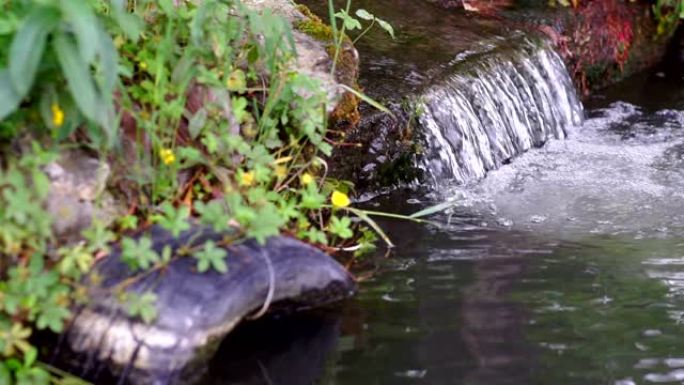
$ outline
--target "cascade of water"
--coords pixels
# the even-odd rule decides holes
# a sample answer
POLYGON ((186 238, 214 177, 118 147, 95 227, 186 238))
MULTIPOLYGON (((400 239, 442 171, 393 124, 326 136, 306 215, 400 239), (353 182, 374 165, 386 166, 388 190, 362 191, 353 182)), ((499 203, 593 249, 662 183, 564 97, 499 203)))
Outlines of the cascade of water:
POLYGON ((582 123, 583 109, 563 62, 548 44, 535 42, 525 39, 521 45, 503 55, 493 52, 479 54, 453 64, 449 76, 444 80, 428 88, 421 97, 419 122, 423 128, 426 149, 421 166, 435 184, 454 183, 464 184, 483 178, 487 171, 495 169, 515 156, 535 146, 540 146, 551 138, 564 138, 568 129, 582 123))

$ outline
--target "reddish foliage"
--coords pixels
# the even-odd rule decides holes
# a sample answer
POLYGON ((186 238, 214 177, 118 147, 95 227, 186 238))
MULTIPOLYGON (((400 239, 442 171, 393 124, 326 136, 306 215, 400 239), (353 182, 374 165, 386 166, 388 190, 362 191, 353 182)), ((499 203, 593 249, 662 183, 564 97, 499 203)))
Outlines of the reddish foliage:
POLYGON ((616 70, 622 72, 625 64, 629 60, 630 50, 634 39, 632 11, 623 0, 594 0, 581 3, 576 11, 577 20, 572 30, 572 35, 568 37, 570 45, 562 53, 570 55, 571 69, 573 76, 583 91, 587 92, 590 86, 588 76, 610 78, 616 70), (593 70, 592 74, 586 73, 593 70))

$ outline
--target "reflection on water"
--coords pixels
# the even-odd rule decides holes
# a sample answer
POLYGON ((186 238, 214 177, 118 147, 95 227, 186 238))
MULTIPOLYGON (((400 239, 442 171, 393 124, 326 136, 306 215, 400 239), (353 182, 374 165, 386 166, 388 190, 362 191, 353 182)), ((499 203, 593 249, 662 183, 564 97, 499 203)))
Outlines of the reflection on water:
POLYGON ((306 385, 311 384, 322 375, 325 361, 338 343, 340 328, 340 319, 337 313, 319 312, 314 313, 298 314, 278 319, 272 318, 244 325, 222 342, 218 352, 209 365, 208 372, 204 379, 198 382, 204 385, 242 384, 246 385, 271 384, 306 385))
POLYGON ((325 384, 501 384, 638 384, 652 382, 680 383, 684 365, 683 301, 680 292, 684 276, 684 239, 637 240, 615 236, 591 235, 579 242, 553 241, 536 237, 532 234, 508 230, 483 228, 464 231, 425 229, 416 225, 386 224, 393 229, 395 239, 400 240, 397 253, 392 260, 384 262, 386 269, 364 284, 361 296, 353 304, 345 322, 358 322, 360 326, 346 331, 343 338, 349 340, 328 363, 327 376, 318 382, 325 384))

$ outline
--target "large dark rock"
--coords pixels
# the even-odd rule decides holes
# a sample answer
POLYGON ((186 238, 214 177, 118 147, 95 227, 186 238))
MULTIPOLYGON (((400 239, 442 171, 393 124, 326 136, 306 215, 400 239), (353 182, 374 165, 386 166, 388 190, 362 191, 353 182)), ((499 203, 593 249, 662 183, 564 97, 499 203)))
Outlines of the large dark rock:
MULTIPOLYGON (((270 309, 299 310, 332 303, 350 297, 356 290, 355 282, 347 271, 329 256, 314 248, 294 239, 283 237, 272 237, 264 246, 250 240, 226 246, 228 271, 225 275, 212 271, 200 274, 196 270, 197 260, 189 257, 176 258, 164 269, 136 275, 122 263, 117 251, 103 260, 96 266, 93 274, 101 277, 101 284, 91 288, 89 305, 79 311, 67 332, 65 338, 82 375, 89 376, 92 368, 102 367, 102 362, 115 374, 135 384, 173 383, 168 379, 197 378, 223 338, 237 325, 267 305, 270 309), (124 305, 117 298, 117 288, 123 288, 130 297, 153 291, 157 297, 157 318, 149 325, 127 315, 124 305)), ((153 236, 155 247, 160 250, 164 245, 171 245, 174 255, 183 247, 201 245, 207 240, 220 241, 225 235, 196 227, 175 239, 165 232, 155 230, 153 236)))

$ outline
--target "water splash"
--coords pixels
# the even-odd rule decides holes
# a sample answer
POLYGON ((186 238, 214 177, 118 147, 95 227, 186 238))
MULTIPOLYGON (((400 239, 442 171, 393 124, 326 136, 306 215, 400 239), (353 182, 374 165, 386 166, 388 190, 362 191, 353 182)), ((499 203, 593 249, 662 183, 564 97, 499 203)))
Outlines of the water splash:
POLYGON ((526 39, 509 52, 501 52, 496 49, 467 57, 452 64, 451 74, 443 81, 428 88, 421 98, 419 120, 424 132, 426 150, 421 166, 435 185, 454 184, 464 184, 482 179, 488 171, 496 169, 514 157, 533 147, 541 146, 550 138, 564 138, 567 131, 581 123, 583 118, 583 108, 561 59, 546 43, 536 43, 526 39))

